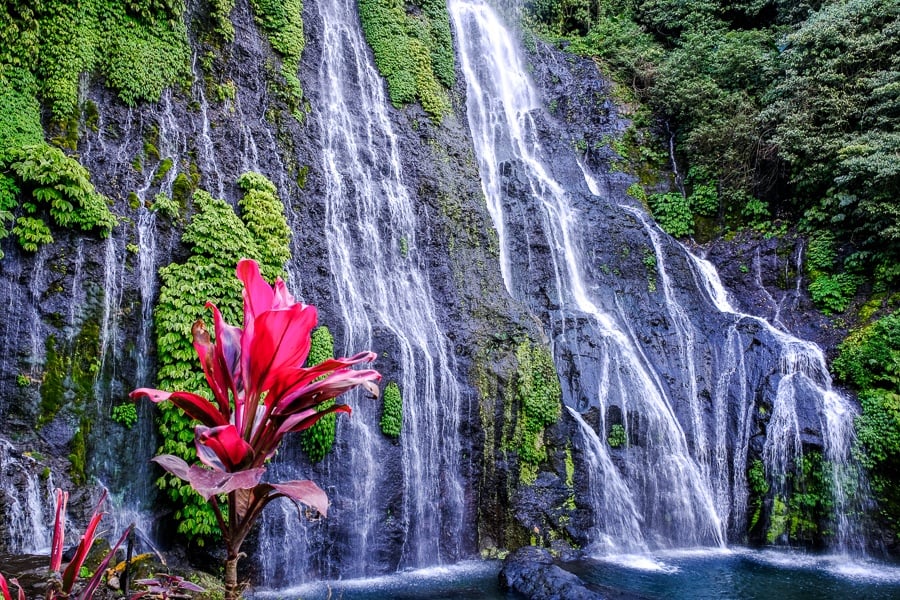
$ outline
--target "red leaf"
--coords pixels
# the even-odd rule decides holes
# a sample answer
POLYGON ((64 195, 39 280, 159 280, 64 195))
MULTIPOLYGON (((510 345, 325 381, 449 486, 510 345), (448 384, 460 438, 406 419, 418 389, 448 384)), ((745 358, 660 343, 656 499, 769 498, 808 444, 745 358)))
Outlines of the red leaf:
POLYGON ((130 393, 130 398, 137 398, 147 396, 155 403, 169 400, 191 418, 199 421, 210 428, 228 424, 228 419, 218 411, 212 403, 205 397, 188 392, 174 392, 145 388, 139 388, 130 393))
POLYGON ((190 466, 181 458, 171 455, 161 455, 151 459, 167 471, 185 481, 199 494, 206 500, 216 495, 227 493, 239 489, 251 489, 257 485, 265 471, 264 467, 243 470, 233 473, 206 469, 196 466, 190 466))
POLYGON ((244 302, 244 314, 245 332, 249 321, 252 322, 258 314, 272 308, 275 295, 273 289, 262 277, 258 265, 255 260, 243 259, 237 264, 236 275, 244 284, 243 298, 244 302))
POLYGON ((85 587, 79 595, 79 600, 92 600, 95 592, 102 579, 106 574, 107 568, 112 558, 120 546, 131 532, 134 527, 134 524, 128 526, 119 539, 96 568, 93 575, 88 581, 85 587))
POLYGON ((193 345, 201 363, 208 384, 218 405, 219 412, 226 417, 230 417, 229 392, 230 375, 222 374, 222 368, 217 364, 216 347, 213 343, 203 321, 198 319, 192 327, 193 345))
POLYGON ((256 317, 254 335, 247 348, 251 358, 248 379, 245 383, 249 397, 270 389, 276 381, 284 377, 286 371, 302 367, 309 352, 312 330, 317 322, 317 310, 313 307, 296 304, 287 309, 266 311, 256 317))
POLYGON ((6 600, 12 600, 11 594, 10 594, 6 578, 0 572, 0 591, 2 591, 3 598, 6 600))
POLYGON ((224 467, 224 470, 231 472, 237 469, 241 464, 245 463, 248 457, 253 458, 253 449, 240 435, 234 425, 228 425, 212 428, 198 425, 195 429, 195 439, 199 458, 207 465, 217 469, 218 465, 211 464, 204 459, 203 446, 211 449, 224 467))
POLYGON ((56 509, 53 534, 51 543, 50 566, 51 573, 58 573, 61 567, 62 558, 64 543, 66 512, 67 501, 69 496, 67 492, 57 488, 56 491, 56 509))
POLYGON ((105 488, 92 515, 91 519, 76 549, 75 555, 69 563, 63 574, 62 585, 62 591, 68 595, 71 591, 75 581, 86 558, 89 551, 93 545, 95 534, 104 513, 101 511, 101 507, 106 498, 107 493, 105 488))
POLYGON ((300 502, 317 510, 323 517, 327 517, 327 513, 329 502, 326 493, 312 481, 308 480, 298 480, 269 485, 281 494, 300 502))
POLYGON ((329 374, 325 379, 314 382, 279 399, 271 414, 275 415, 284 416, 296 413, 321 404, 361 385, 377 397, 379 392, 376 382, 382 378, 379 372, 372 370, 358 370, 346 369, 329 374))

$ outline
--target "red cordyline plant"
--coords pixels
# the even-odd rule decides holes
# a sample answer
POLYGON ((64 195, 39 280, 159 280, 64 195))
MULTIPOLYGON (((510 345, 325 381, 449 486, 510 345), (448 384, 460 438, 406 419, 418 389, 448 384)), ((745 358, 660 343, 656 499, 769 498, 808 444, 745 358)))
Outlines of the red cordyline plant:
MULTIPOLYGON (((71 597, 82 567, 95 540, 96 532, 103 515, 101 507, 106 497, 106 490, 102 494, 93 513, 86 530, 65 570, 61 572, 64 547, 66 508, 69 494, 57 488, 56 493, 56 510, 50 557, 50 579, 48 583, 46 595, 46 600, 63 600, 71 597)), ((110 562, 116 551, 131 531, 133 526, 129 526, 109 552, 103 559, 76 597, 80 600, 88 600, 92 599, 110 562)), ((0 592, 4 600, 13 600, 6 579, 0 573, 0 592)), ((17 600, 25 600, 25 593, 16 579, 10 579, 18 588, 17 600)))
POLYGON ((170 473, 183 479, 211 505, 222 533, 226 551, 225 574, 226 598, 238 598, 237 565, 241 544, 268 502, 283 496, 302 503, 327 516, 328 497, 314 482, 306 480, 280 483, 261 483, 266 461, 274 455, 286 433, 304 431, 329 412, 351 412, 349 407, 339 403, 323 409, 323 404, 360 385, 377 397, 380 375, 377 371, 351 369, 355 364, 371 362, 377 355, 366 351, 349 358, 330 359, 312 367, 304 368, 318 314, 315 307, 296 302, 280 278, 271 286, 261 276, 257 262, 244 259, 237 266, 237 276, 243 283, 244 329, 225 323, 216 305, 206 303, 213 315, 215 342, 201 319, 192 326, 193 341, 214 399, 183 391, 171 392, 142 388, 131 393, 132 398, 147 396, 154 402, 169 401, 200 423, 195 429, 195 444, 201 465, 190 465, 174 455, 160 455, 152 459, 170 473), (219 496, 227 495, 227 512, 221 508, 219 496))

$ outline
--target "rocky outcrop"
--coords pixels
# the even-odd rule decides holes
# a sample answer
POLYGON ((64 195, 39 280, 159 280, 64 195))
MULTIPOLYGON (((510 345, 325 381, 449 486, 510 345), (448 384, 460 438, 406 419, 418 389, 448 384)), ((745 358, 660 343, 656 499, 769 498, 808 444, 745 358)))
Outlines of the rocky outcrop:
POLYGON ((516 592, 531 600, 605 600, 607 596, 591 589, 576 575, 560 567, 546 549, 530 546, 526 546, 512 553, 505 559, 499 576, 502 589, 516 592))

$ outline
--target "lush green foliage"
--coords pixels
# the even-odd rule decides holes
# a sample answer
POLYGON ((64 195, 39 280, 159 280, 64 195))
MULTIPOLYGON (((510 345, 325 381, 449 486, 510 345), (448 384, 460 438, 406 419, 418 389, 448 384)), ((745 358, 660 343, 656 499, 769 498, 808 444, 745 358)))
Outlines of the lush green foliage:
POLYGON ((851 334, 840 346, 840 353, 832 365, 840 378, 858 389, 862 412, 855 422, 862 461, 870 471, 872 487, 878 498, 881 514, 896 533, 900 528, 900 489, 897 485, 897 475, 900 471, 900 314, 893 313, 851 334))
POLYGON ((610 447, 616 449, 623 447, 627 444, 627 434, 623 425, 619 423, 616 423, 611 426, 607 435, 607 442, 610 447))
MULTIPOLYGON (((900 89, 900 7, 895 0, 855 0, 808 3, 795 0, 728 3, 717 0, 656 0, 638 3, 615 0, 598 4, 582 0, 531 0, 526 3, 526 22, 544 35, 570 39, 569 51, 594 56, 626 92, 625 101, 639 100, 654 110, 661 147, 672 137, 680 172, 687 172, 686 191, 692 216, 706 218, 721 231, 749 226, 768 232, 781 230, 783 220, 834 232, 841 245, 850 244, 842 257, 875 273, 880 282, 897 280, 900 270, 900 214, 894 198, 900 183, 898 98, 900 89)), ((825 279, 812 289, 821 305, 831 311, 842 310, 853 287, 850 277, 825 279)), ((679 209, 678 231, 689 231, 687 212, 679 209)), ((668 211, 659 218, 671 223, 671 202, 656 205, 668 211)))
POLYGON ((285 81, 288 102, 296 118, 302 118, 300 111, 300 104, 303 98, 302 88, 297 75, 305 42, 302 18, 302 0, 251 0, 256 21, 261 26, 273 48, 282 56, 282 64, 281 73, 285 81))
POLYGON ((402 430, 402 398, 400 389, 398 384, 394 382, 388 383, 383 392, 383 410, 380 425, 382 432, 387 436, 394 438, 398 438, 402 430))
MULTIPOLYGON (((301 447, 312 462, 320 462, 331 450, 335 441, 337 414, 331 413, 321 418, 307 430, 301 433, 300 438, 301 447)), ((310 348, 306 363, 307 366, 314 366, 334 357, 334 339, 327 326, 320 326, 312 332, 310 348)), ((334 405, 334 400, 322 405, 323 409, 334 405)))
POLYGON ((95 230, 106 236, 117 223, 116 217, 110 212, 107 199, 96 191, 90 182, 88 172, 74 159, 66 156, 60 149, 42 143, 6 149, 4 161, 0 161, 0 166, 8 175, 4 177, 0 186, 0 208, 10 216, 17 203, 24 214, 18 218, 12 231, 25 251, 36 251, 41 245, 52 242, 53 238, 46 220, 47 215, 58 225, 64 227, 76 227, 86 231, 95 230), (18 195, 18 202, 11 199, 18 195))
POLYGON ((654 194, 649 197, 649 203, 655 218, 662 229, 674 237, 684 237, 693 234, 694 230, 693 216, 688 199, 676 191, 663 194, 654 194))
POLYGON ((122 425, 130 430, 137 421, 138 416, 136 407, 134 403, 129 402, 120 404, 113 407, 111 416, 112 420, 122 425))
MULTIPOLYGON (((264 276, 273 279, 283 271, 283 263, 263 262, 263 258, 289 256, 288 231, 281 202, 274 202, 275 187, 262 176, 247 173, 241 180, 245 194, 240 203, 249 222, 240 219, 228 204, 201 190, 192 195, 195 212, 181 239, 191 248, 191 256, 183 263, 173 263, 159 270, 162 284, 155 314, 157 332, 158 382, 160 388, 184 390, 202 394, 209 394, 192 342, 191 327, 195 320, 208 317, 200 299, 211 301, 218 306, 227 322, 240 323, 242 307, 240 281, 234 277, 234 267, 241 258, 251 258, 259 261, 264 276)), ((214 515, 205 502, 183 481, 171 475, 164 475, 157 482, 177 507, 175 514, 179 532, 200 544, 218 531, 214 515)), ((196 457, 192 423, 181 411, 169 405, 162 405, 158 425, 163 443, 159 453, 179 456, 192 463, 196 457)))
POLYGON ((516 357, 518 364, 516 375, 516 399, 521 407, 521 411, 517 420, 515 436, 518 455, 523 473, 530 473, 529 468, 546 460, 547 454, 543 439, 544 428, 558 421, 561 412, 561 388, 551 354, 546 348, 525 341, 517 348, 516 357))
POLYGON ((366 38, 373 51, 377 67, 387 81, 391 102, 398 107, 418 99, 435 122, 440 122, 443 116, 451 110, 445 89, 451 87, 455 81, 455 61, 449 19, 444 3, 439 0, 416 0, 409 6, 398 0, 360 0, 359 5, 360 17, 366 38))
POLYGON ((101 0, 86 0, 76 3, 59 0, 46 0, 34 3, 14 0, 0 8, 0 22, 6 23, 0 45, 0 63, 17 71, 29 70, 41 83, 37 91, 56 121, 65 122, 76 113, 78 106, 78 87, 81 74, 99 71, 124 102, 131 104, 141 100, 157 100, 165 87, 182 78, 190 77, 190 54, 183 18, 184 2, 154 0, 105 2, 101 0))

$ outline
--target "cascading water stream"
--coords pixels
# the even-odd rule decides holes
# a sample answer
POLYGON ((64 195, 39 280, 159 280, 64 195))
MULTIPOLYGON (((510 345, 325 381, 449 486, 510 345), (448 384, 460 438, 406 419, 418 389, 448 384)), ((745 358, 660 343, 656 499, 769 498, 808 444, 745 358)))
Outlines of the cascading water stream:
MULTIPOLYGON (((558 368, 569 356, 582 376, 567 388, 564 379, 564 397, 568 405, 579 405, 581 397, 605 409, 615 405, 622 413, 621 423, 630 437, 641 436, 647 443, 627 449, 621 480, 628 489, 629 503, 641 517, 628 520, 640 523, 640 537, 624 528, 616 515, 606 520, 601 508, 595 511, 600 534, 609 542, 605 550, 626 548, 641 538, 652 546, 683 545, 724 545, 724 533, 707 483, 693 457, 667 392, 627 322, 614 312, 608 312, 582 268, 585 260, 576 226, 579 218, 564 187, 552 177, 537 131, 538 100, 510 35, 491 8, 479 1, 452 0, 449 4, 468 88, 467 108, 484 190, 498 232, 505 280, 511 295, 535 307, 532 291, 518 288, 514 282, 527 282, 531 259, 511 258, 509 230, 523 231, 518 215, 539 214, 538 232, 542 240, 527 239, 527 246, 547 244, 555 280, 555 304, 559 307, 546 316, 553 331, 553 348, 558 368), (504 174, 506 169, 517 170, 532 204, 509 206, 514 200, 505 193, 504 174), (576 344, 585 337, 601 348, 597 360, 579 355, 576 344), (616 386, 602 383, 609 365, 615 365, 616 386), (640 418, 640 431, 631 431, 630 410, 640 418)), ((616 476, 602 469, 587 476, 604 478, 602 506, 613 506, 616 494, 625 493, 615 484, 616 476)), ((598 463, 612 464, 602 458, 606 450, 595 447, 600 438, 586 440, 598 463)))
MULTIPOLYGON (((543 113, 513 39, 490 7, 480 0, 451 0, 449 6, 467 85, 468 116, 488 207, 498 233, 503 273, 509 292, 541 315, 551 332, 554 354, 569 409, 599 408, 599 435, 581 418, 587 476, 596 525, 595 547, 604 552, 724 544, 726 529, 741 536, 746 522, 748 457, 757 399, 762 392, 772 401, 762 453, 768 480, 782 498, 788 495, 786 472, 799 468, 804 442, 798 413, 814 409, 820 423, 825 457, 834 468, 837 536, 841 550, 861 539, 847 516, 850 500, 842 496, 843 472, 856 472, 849 466, 853 409, 833 389, 820 349, 771 326, 768 322, 733 310, 712 268, 663 235, 640 210, 595 196, 592 201, 607 208, 606 214, 630 214, 643 231, 650 253, 643 262, 652 281, 648 301, 663 334, 661 350, 634 319, 640 315, 591 270, 588 249, 604 236, 589 229, 590 219, 574 208, 576 192, 553 177, 554 163, 541 141, 543 113), (628 443, 611 457, 609 432, 616 423, 624 428, 628 443), (542 254, 549 255, 551 284, 536 265, 542 254), (694 281, 673 281, 670 272, 674 263, 694 281), (765 350, 748 359, 746 350, 762 336, 765 350), (769 361, 750 366, 748 360, 769 361)), ((596 182, 579 162, 591 193, 612 189, 596 182)))
MULTIPOLYGON (((418 247, 416 201, 404 181, 397 138, 390 121, 383 81, 373 65, 356 16, 356 3, 351 0, 326 0, 316 4, 322 32, 322 53, 313 105, 321 108, 315 116, 322 138, 321 163, 326 209, 323 231, 343 335, 339 352, 348 353, 371 347, 389 348, 403 399, 403 428, 398 449, 378 431, 379 403, 360 397, 351 400, 354 410, 353 419, 339 419, 337 436, 340 446, 327 460, 330 473, 338 470, 337 462, 347 463, 349 476, 334 488, 336 518, 327 521, 339 543, 331 553, 312 544, 290 572, 268 572, 267 577, 297 582, 311 577, 358 577, 377 573, 382 561, 395 568, 424 567, 453 561, 461 555, 459 531, 466 530, 459 431, 462 398, 448 339, 439 327, 429 283, 418 247), (372 559, 385 548, 380 539, 398 518, 402 537, 400 556, 372 559), (386 481, 386 464, 395 460, 400 452, 401 491, 386 481)), ((267 538, 281 528, 289 538, 298 534, 295 517, 274 528, 270 521, 267 538)))
POLYGON ((802 455, 802 442, 798 424, 796 400, 798 394, 811 394, 815 398, 824 444, 824 454, 832 469, 832 491, 835 503, 834 516, 836 523, 836 550, 843 554, 863 554, 866 547, 865 537, 859 517, 870 509, 871 502, 867 483, 851 452, 855 436, 853 421, 857 413, 851 403, 833 387, 823 353, 816 344, 799 339, 773 326, 766 320, 737 311, 729 301, 727 293, 711 263, 687 252, 695 268, 695 275, 719 310, 740 320, 754 321, 763 327, 776 342, 779 349, 779 369, 781 376, 773 404, 774 411, 770 419, 770 429, 763 452, 766 469, 770 479, 777 481, 802 455), (856 491, 849 497, 845 491, 848 487, 856 491))

